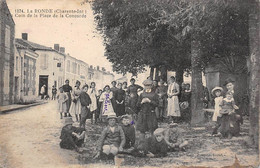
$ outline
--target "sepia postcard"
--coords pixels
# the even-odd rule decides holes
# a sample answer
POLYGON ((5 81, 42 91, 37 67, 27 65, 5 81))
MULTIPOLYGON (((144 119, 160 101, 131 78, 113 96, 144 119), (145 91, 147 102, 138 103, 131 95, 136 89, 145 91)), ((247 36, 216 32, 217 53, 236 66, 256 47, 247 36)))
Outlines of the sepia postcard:
POLYGON ((72 168, 89 167, 93 168, 114 167, 163 167, 238 168, 242 167, 255 168, 259 167, 259 127, 260 97, 259 14, 260 0, 92 0, 0 0, 0 168, 72 168))

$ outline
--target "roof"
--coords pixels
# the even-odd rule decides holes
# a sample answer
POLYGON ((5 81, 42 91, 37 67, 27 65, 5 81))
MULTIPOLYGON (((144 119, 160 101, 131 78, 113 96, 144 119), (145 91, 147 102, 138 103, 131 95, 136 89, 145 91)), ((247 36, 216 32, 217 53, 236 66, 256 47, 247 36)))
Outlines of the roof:
POLYGON ((50 47, 47 47, 33 42, 27 41, 29 40, 19 39, 15 39, 15 41, 17 45, 18 46, 22 48, 25 48, 30 49, 35 51, 36 50, 41 50, 52 51, 56 51, 50 47))

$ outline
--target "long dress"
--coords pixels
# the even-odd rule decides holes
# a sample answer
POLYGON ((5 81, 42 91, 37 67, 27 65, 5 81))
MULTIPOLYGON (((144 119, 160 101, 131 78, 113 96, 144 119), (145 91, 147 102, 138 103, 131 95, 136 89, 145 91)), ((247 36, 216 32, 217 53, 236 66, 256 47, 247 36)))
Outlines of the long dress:
POLYGON ((158 129, 157 117, 156 119, 155 109, 158 105, 158 96, 156 93, 152 92, 142 92, 138 100, 138 107, 140 107, 140 110, 138 114, 137 127, 136 125, 137 129, 138 130, 142 133, 144 133, 147 131, 151 132, 152 133, 157 127, 158 129), (145 98, 147 98, 151 100, 150 104, 149 102, 141 104, 141 101, 145 98))
POLYGON ((116 102, 116 106, 115 111, 117 115, 117 116, 121 116, 125 114, 125 91, 122 89, 118 89, 115 94, 114 98, 116 102))
POLYGON ((179 103, 178 96, 176 95, 174 96, 171 95, 175 94, 173 93, 179 92, 179 85, 175 82, 169 85, 167 93, 169 97, 170 95, 171 96, 173 97, 169 98, 171 97, 168 98, 168 111, 167 116, 179 117, 181 116, 180 112, 179 103))
POLYGON ((116 115, 113 108, 111 100, 113 97, 113 92, 110 91, 109 93, 107 92, 103 92, 100 97, 99 101, 103 103, 102 104, 100 116, 101 116, 100 118, 104 117, 102 116, 112 115, 116 115))
POLYGON ((130 107, 133 112, 133 113, 137 113, 137 108, 136 104, 137 106, 138 95, 137 93, 138 89, 143 90, 143 87, 142 87, 138 85, 134 84, 135 85, 130 85, 127 89, 128 94, 129 92, 129 101, 128 99, 129 103, 128 106, 130 107))
POLYGON ((113 98, 111 100, 114 111, 116 112, 117 111, 116 107, 117 109, 117 104, 115 98, 116 93, 119 89, 116 87, 111 87, 111 89, 109 90, 111 90, 113 94, 113 98))
POLYGON ((220 117, 220 113, 219 113, 221 108, 220 105, 221 101, 222 103, 223 97, 221 96, 219 97, 217 97, 214 99, 215 103, 214 113, 212 119, 212 121, 217 121, 217 117, 220 117))
POLYGON ((73 91, 72 92, 72 100, 73 100, 77 100, 75 101, 76 102, 72 101, 71 107, 70 105, 69 113, 72 114, 77 114, 75 115, 81 114, 81 107, 82 109, 79 97, 81 93, 81 89, 76 87, 75 87, 73 91))
POLYGON ((59 93, 57 97, 58 103, 58 108, 60 113, 66 113, 67 111, 67 106, 66 102, 68 99, 68 98, 67 94, 63 92, 64 93, 59 93))
POLYGON ((66 84, 62 86, 65 93, 67 93, 68 97, 68 100, 66 101, 67 107, 67 111, 68 113, 71 105, 71 95, 72 87, 69 85, 66 84))
POLYGON ((96 89, 89 88, 91 89, 88 91, 88 95, 89 94, 91 100, 90 109, 91 112, 97 110, 97 96, 96 98, 97 93, 96 89))

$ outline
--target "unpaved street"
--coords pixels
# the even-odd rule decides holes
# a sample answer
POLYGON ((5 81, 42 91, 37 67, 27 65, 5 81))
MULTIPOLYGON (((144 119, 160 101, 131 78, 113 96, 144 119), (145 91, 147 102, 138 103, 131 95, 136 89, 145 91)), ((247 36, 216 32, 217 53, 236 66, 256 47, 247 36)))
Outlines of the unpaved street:
MULTIPOLYGON (((60 139, 59 139, 61 127, 63 126, 63 120, 59 120, 59 114, 57 111, 56 102, 52 101, 43 105, 37 106, 22 110, 0 115, 0 130, 1 134, 0 143, 0 167, 15 168, 51 168, 60 167, 64 168, 85 167, 114 167, 113 161, 108 161, 92 160, 93 155, 96 153, 96 146, 103 124, 96 126, 87 123, 87 140, 85 153, 81 155, 73 151, 61 149, 59 146, 60 139)), ((235 155, 241 165, 250 166, 257 165, 258 159, 256 151, 247 145, 244 140, 247 138, 249 124, 247 119, 242 127, 241 136, 230 139, 221 139, 210 135, 209 125, 205 127, 191 128, 186 124, 180 124, 179 128, 185 138, 190 142, 190 146, 186 151, 169 153, 167 157, 161 158, 136 158, 132 156, 126 156, 121 166, 130 167, 146 166, 163 167, 177 167, 182 165, 189 166, 196 166, 219 167, 231 165, 235 162, 235 155)), ((167 127, 163 123, 160 127, 167 127)))
POLYGON ((78 155, 76 152, 67 150, 60 149, 59 145, 60 139, 59 139, 61 127, 62 127, 63 123, 59 118, 59 115, 56 109, 56 102, 50 102, 43 105, 33 107, 19 111, 15 111, 11 113, 0 115, 0 130, 1 134, 0 143, 0 167, 17 168, 49 167, 67 167, 64 165, 70 165, 70 167, 79 164, 77 159, 78 155))

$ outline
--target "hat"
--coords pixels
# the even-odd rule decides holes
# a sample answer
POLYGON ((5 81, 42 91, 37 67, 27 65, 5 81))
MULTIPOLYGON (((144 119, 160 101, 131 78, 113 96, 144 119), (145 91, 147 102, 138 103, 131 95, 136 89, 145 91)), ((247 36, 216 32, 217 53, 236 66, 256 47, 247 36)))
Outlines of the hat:
POLYGON ((117 116, 113 114, 112 115, 108 115, 107 118, 107 120, 111 119, 115 118, 113 119, 117 119, 117 116))
POLYGON ((164 130, 163 128, 158 128, 154 131, 154 135, 163 134, 164 130))
POLYGON ((72 117, 69 117, 65 118, 65 125, 73 124, 73 122, 72 117))
POLYGON ((132 119, 131 115, 125 114, 126 115, 122 115, 120 118, 121 121, 123 118, 128 118, 126 119, 132 120, 132 119))
POLYGON ((232 78, 227 78, 224 83, 223 85, 225 86, 229 83, 235 83, 235 80, 232 78))
POLYGON ((146 79, 142 84, 145 86, 152 85, 153 83, 153 81, 149 79, 146 79))
POLYGON ((213 95, 216 90, 221 90, 219 91, 223 92, 223 88, 221 87, 216 87, 212 89, 211 93, 212 93, 213 95))

